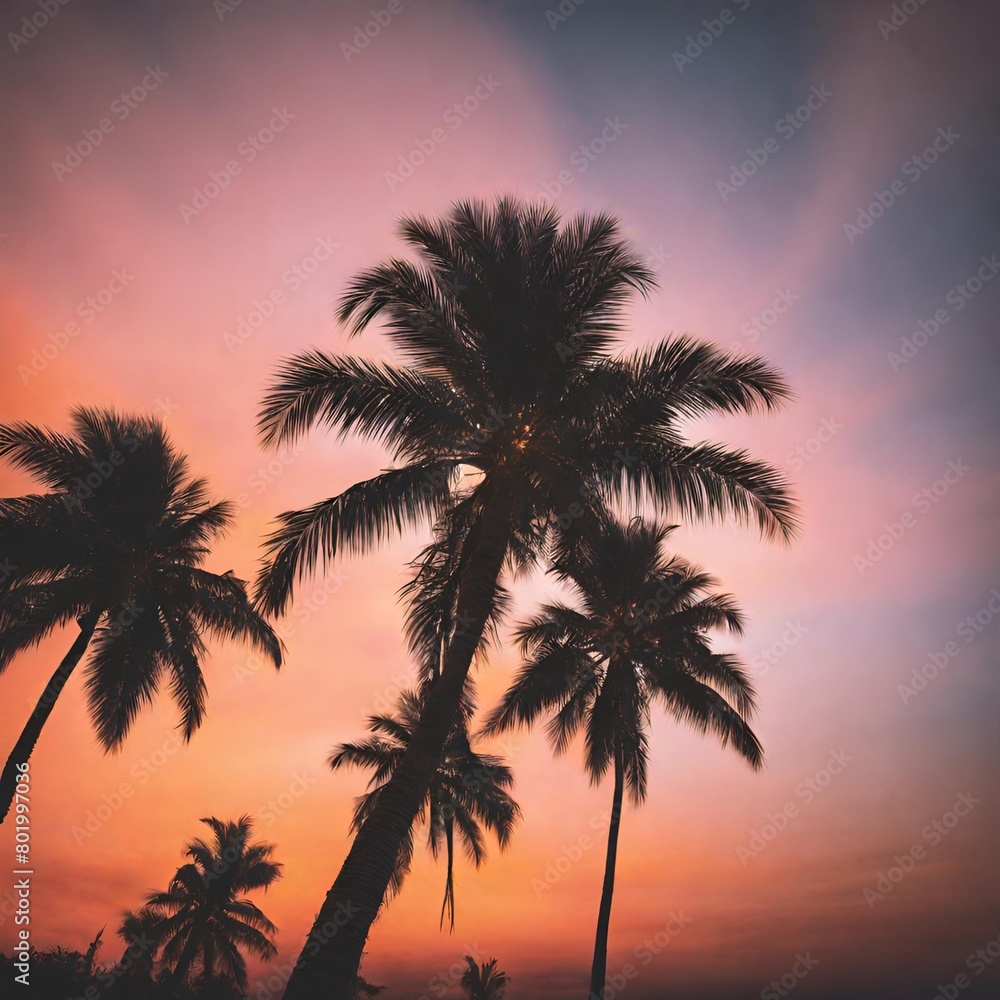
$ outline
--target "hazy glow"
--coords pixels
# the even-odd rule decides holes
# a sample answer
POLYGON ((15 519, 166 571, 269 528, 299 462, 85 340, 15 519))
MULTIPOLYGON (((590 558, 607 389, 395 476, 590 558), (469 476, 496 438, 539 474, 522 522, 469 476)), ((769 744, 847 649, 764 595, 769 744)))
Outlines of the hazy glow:
MULTIPOLYGON (((626 813, 608 967, 641 966, 628 996, 752 996, 809 950, 821 960, 809 987, 855 997, 862 977, 875 990, 953 980, 969 954, 997 936, 994 856, 987 839, 996 811, 995 619, 907 705, 897 690, 1000 586, 987 546, 999 481, 982 401, 996 368, 982 337, 999 289, 987 286, 896 374, 886 357, 996 250, 963 174, 990 132, 961 68, 979 39, 932 3, 885 41, 870 5, 805 6, 780 25, 753 4, 682 74, 669 55, 720 5, 644 10, 592 1, 552 31, 542 5, 408 4, 363 51, 342 50, 369 16, 365 5, 293 13, 244 3, 219 21, 210 4, 148 17, 124 6, 117 28, 73 4, 6 62, 0 302, 0 417, 62 426, 75 402, 159 412, 196 469, 243 507, 237 532, 217 550, 212 566, 252 578, 261 539, 275 513, 330 495, 386 466, 387 457, 362 442, 312 434, 299 449, 262 454, 255 441, 254 412, 279 358, 311 345, 378 355, 386 348, 374 332, 350 343, 331 318, 336 297, 357 268, 399 250, 392 228, 399 213, 442 213, 454 197, 554 192, 563 211, 613 209, 659 275, 661 292, 633 308, 633 344, 681 330, 765 353, 786 371, 800 398, 781 416, 691 428, 751 449, 791 471, 806 514, 802 540, 784 550, 731 527, 684 527, 677 548, 718 576, 753 618, 739 651, 756 667, 768 768, 756 776, 709 742, 657 719, 648 805, 626 813), (947 126, 962 138, 853 244, 842 228, 947 126), (834 96, 725 202, 715 186, 821 83, 834 96), (928 856, 873 909, 861 892, 918 842, 928 856), (921 832, 969 791, 982 802, 935 846, 921 832), (863 573, 854 559, 908 511, 914 525, 863 573), (115 126, 74 169, 53 169, 79 141, 109 115, 115 126), (120 93, 141 85, 150 65, 166 75, 125 118, 109 110, 120 93), (645 965, 637 952, 675 913, 692 922, 645 965), (790 802, 788 826, 749 860, 737 855, 790 802), (591 160, 577 147, 595 148, 608 119, 626 124, 591 160), (852 758, 827 784, 820 775, 835 751, 852 758), (785 291, 795 298, 771 323, 764 312, 785 291), (934 496, 951 462, 970 470, 934 496)), ((177 746, 166 700, 142 717, 119 757, 101 757, 84 714, 80 676, 67 686, 34 758, 35 943, 80 947, 170 876, 201 816, 252 814, 287 870, 261 905, 281 928, 279 967, 291 962, 346 850, 350 808, 362 778, 327 771, 325 755, 411 682, 395 594, 421 541, 411 536, 364 560, 347 561, 305 588, 283 627, 289 655, 280 676, 232 645, 212 652, 208 721, 188 747, 177 746)), ((553 762, 541 734, 516 734, 506 743, 525 820, 510 851, 478 872, 459 864, 455 936, 436 929, 444 872, 421 853, 408 887, 374 928, 366 973, 394 998, 426 993, 464 952, 499 957, 521 996, 578 996, 585 981, 599 892, 608 788, 590 789, 576 754, 553 762)), ((69 641, 67 632, 17 660, 3 680, 4 754, 69 641)), ((484 705, 498 697, 518 660, 505 650, 478 676, 484 705)), ((28 480, 0 470, 4 496, 31 490, 28 480)), ((535 581, 519 591, 519 612, 546 590, 535 581)), ((0 946, 10 948, 13 927, 3 916, 0 946)))

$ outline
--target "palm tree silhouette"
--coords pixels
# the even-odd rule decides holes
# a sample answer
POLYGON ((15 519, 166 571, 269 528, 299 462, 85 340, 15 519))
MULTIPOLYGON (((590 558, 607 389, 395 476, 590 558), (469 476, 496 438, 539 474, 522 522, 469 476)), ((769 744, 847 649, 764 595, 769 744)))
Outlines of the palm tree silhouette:
POLYGON ((755 708, 752 684, 733 656, 711 651, 709 631, 720 627, 740 634, 744 622, 732 597, 715 593, 716 581, 696 567, 666 555, 663 546, 673 528, 634 520, 626 525, 612 523, 594 544, 557 554, 551 571, 574 587, 579 609, 558 602, 544 606, 536 617, 519 628, 518 637, 527 661, 485 724, 486 732, 499 732, 549 716, 547 732, 555 753, 562 754, 581 730, 584 734, 586 768, 594 785, 611 769, 614 781, 605 873, 595 943, 590 992, 592 1000, 604 998, 608 936, 624 790, 636 805, 647 795, 648 726, 655 701, 678 720, 717 737, 723 746, 730 744, 756 770, 763 765, 762 749, 746 721, 755 708))
POLYGON ((50 492, 0 500, 0 550, 6 571, 0 577, 0 672, 17 653, 38 643, 56 628, 75 620, 80 633, 46 686, 5 765, 0 783, 0 823, 8 813, 18 778, 18 766, 26 763, 62 689, 87 653, 86 687, 90 713, 99 741, 107 752, 119 748, 139 711, 151 702, 164 680, 180 710, 184 738, 188 740, 203 720, 207 692, 201 666, 206 633, 250 642, 281 665, 281 646, 272 629, 250 604, 244 583, 228 573, 220 575, 201 569, 210 542, 232 525, 235 507, 228 501, 210 503, 206 480, 191 478, 186 458, 175 450, 158 421, 79 407, 73 411, 73 434, 65 435, 24 423, 0 425, 0 457, 33 474, 50 492))
MULTIPOLYGON (((447 913, 453 931, 455 919, 454 856, 456 833, 470 860, 478 867, 487 859, 483 827, 493 832, 502 850, 507 846, 520 809, 507 790, 513 786, 513 773, 498 756, 475 752, 469 742, 466 712, 453 730, 416 821, 427 825, 428 847, 436 859, 444 848, 446 861, 446 883, 440 921, 442 928, 447 913)), ((419 723, 422 703, 416 692, 402 692, 395 714, 370 716, 367 729, 374 735, 360 742, 340 744, 328 761, 334 770, 352 765, 373 770, 368 792, 358 799, 351 828, 356 832, 377 804, 379 795, 402 758, 419 723)), ((411 828, 401 845, 389 892, 394 895, 399 891, 412 863, 414 834, 411 828)))
POLYGON ((125 944, 125 951, 112 971, 116 978, 122 977, 132 981, 152 981, 157 948, 155 938, 150 935, 153 924, 159 920, 148 912, 127 910, 117 931, 125 944))
POLYGON ((201 819, 213 832, 209 841, 197 837, 188 844, 184 853, 192 860, 178 869, 166 890, 148 894, 144 906, 136 913, 127 912, 118 933, 130 943, 145 934, 159 952, 159 961, 168 971, 165 981, 169 992, 177 992, 187 981, 197 962, 202 982, 223 976, 245 993, 247 986, 246 963, 241 951, 269 961, 277 954, 272 939, 278 929, 245 894, 268 887, 281 877, 281 865, 272 860, 273 844, 251 841, 252 821, 246 814, 235 821, 222 821, 213 817, 201 819))
POLYGON ((503 198, 492 205, 461 201, 443 221, 403 219, 399 231, 420 261, 392 259, 357 275, 342 300, 339 315, 355 335, 380 318, 401 365, 310 351, 284 362, 263 405, 259 424, 266 445, 290 442, 318 423, 386 445, 398 466, 302 510, 283 513, 268 541, 256 597, 265 611, 282 614, 299 579, 345 551, 366 551, 395 532, 423 524, 443 525, 452 535, 455 567, 454 628, 444 648, 439 680, 430 692, 408 749, 358 833, 332 889, 327 893, 286 991, 286 1000, 349 996, 368 933, 394 872, 400 847, 424 799, 458 713, 467 674, 491 615, 501 571, 535 560, 556 530, 584 534, 617 500, 642 498, 687 518, 730 516, 757 523, 765 534, 789 537, 795 526, 794 506, 782 474, 742 451, 684 440, 678 424, 691 416, 773 409, 790 394, 780 374, 761 359, 734 356, 688 338, 671 339, 630 355, 617 355, 623 308, 632 291, 650 291, 655 277, 623 241, 616 219, 606 214, 563 222, 554 208, 503 198), (321 930, 331 920, 341 925, 333 938, 321 930))
POLYGON ((464 956, 467 965, 460 982, 462 988, 470 1000, 502 1000, 506 987, 510 982, 510 977, 503 972, 497 970, 498 960, 494 958, 485 963, 477 964, 472 956, 464 956))

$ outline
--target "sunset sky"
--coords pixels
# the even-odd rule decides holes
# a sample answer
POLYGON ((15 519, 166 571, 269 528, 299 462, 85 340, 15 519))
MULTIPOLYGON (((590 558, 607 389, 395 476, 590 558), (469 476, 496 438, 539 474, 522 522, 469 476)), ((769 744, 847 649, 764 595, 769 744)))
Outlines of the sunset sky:
MULTIPOLYGON (((750 628, 736 643, 758 686, 766 769, 757 775, 711 741, 655 718, 648 803, 625 812, 607 970, 639 966, 623 997, 756 998, 807 954, 818 962, 795 990, 799 997, 927 997, 965 972, 983 997, 1000 981, 1000 961, 974 976, 966 958, 998 939, 998 653, 996 320, 1000 291, 994 56, 989 4, 930 0, 894 25, 891 3, 682 2, 401 0, 364 31, 384 2, 266 4, 264 0, 68 3, 29 38, 19 33, 36 0, 15 0, 1 12, 0 421, 28 420, 65 430, 73 404, 157 413, 196 471, 241 506, 236 530, 217 548, 210 567, 251 579, 274 515, 333 494, 385 467, 389 458, 369 443, 312 432, 298 450, 261 451, 254 416, 278 360, 311 346, 378 356, 388 349, 376 329, 351 342, 332 317, 337 299, 356 270, 401 250, 394 225, 402 213, 445 213, 453 199, 508 194, 553 200, 564 214, 610 209, 658 276, 659 291, 630 308, 628 345, 684 332, 767 357, 785 372, 798 398, 772 417, 704 422, 689 433, 748 447, 789 474, 804 511, 801 539, 783 548, 735 526, 687 525, 674 535, 677 551, 708 568, 748 611, 750 628), (919 844, 923 857, 883 896, 877 882, 919 844), (686 925, 661 948, 654 941, 678 913, 686 925)), ((81 675, 68 684, 33 757, 34 943, 82 948, 106 925, 103 960, 117 958, 119 914, 168 881, 203 816, 251 815, 285 867, 283 879, 257 901, 280 928, 278 969, 290 966, 347 850, 350 809, 366 778, 326 768, 326 755, 412 682, 396 594, 423 539, 415 533, 306 583, 280 629, 288 650, 280 675, 237 645, 212 645, 207 721, 188 746, 179 745, 176 710, 165 697, 140 718, 119 756, 103 756, 84 711, 81 675)), ((540 731, 494 743, 512 762, 523 819, 510 849, 478 871, 458 863, 456 933, 437 930, 444 871, 421 849, 406 888, 374 927, 363 972, 390 998, 460 995, 447 969, 465 954, 497 958, 514 980, 507 997, 571 998, 586 992, 612 788, 588 786, 579 748, 555 761, 540 731)), ((4 758, 73 634, 67 630, 17 659, 4 676, 0 728, 4 758)), ((483 708, 494 705, 519 661, 507 648, 476 674, 483 708)), ((542 576, 517 585, 516 622, 553 588, 542 576)), ((13 943, 7 880, 0 884, 0 949, 13 943)), ((0 496, 32 491, 31 480, 2 467, 0 496)), ((0 871, 12 856, 13 832, 0 828, 0 871)), ((274 973, 255 965, 251 995, 274 973)))

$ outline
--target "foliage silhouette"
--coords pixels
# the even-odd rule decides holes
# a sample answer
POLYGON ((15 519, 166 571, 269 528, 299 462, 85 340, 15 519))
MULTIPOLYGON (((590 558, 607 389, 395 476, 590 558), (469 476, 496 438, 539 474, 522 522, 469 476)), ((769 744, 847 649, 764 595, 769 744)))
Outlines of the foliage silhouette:
POLYGON ((140 911, 126 913, 118 933, 127 941, 134 941, 137 933, 150 942, 169 990, 176 991, 185 985, 195 968, 202 986, 219 978, 245 992, 247 988, 246 964, 242 951, 269 961, 277 954, 272 940, 278 929, 245 894, 267 888, 281 877, 281 865, 272 860, 273 844, 251 841, 252 820, 246 815, 228 823, 212 817, 201 820, 213 831, 210 840, 197 838, 188 843, 185 853, 192 861, 178 868, 166 890, 149 893, 140 911))
POLYGON ((0 822, 8 813, 19 775, 18 765, 25 765, 62 689, 78 664, 86 658, 86 688, 90 715, 99 740, 106 752, 119 749, 139 711, 150 704, 164 681, 180 710, 183 735, 188 740, 203 721, 207 692, 201 668, 207 634, 249 642, 281 666, 281 646, 269 624, 250 605, 244 583, 228 573, 218 575, 201 568, 212 542, 232 524, 235 509, 229 501, 210 502, 206 480, 191 477, 186 458, 175 450, 157 420, 78 407, 73 413, 73 433, 66 435, 23 423, 0 425, 0 456, 39 480, 50 491, 0 500, 0 551, 5 570, 0 576, 0 672, 20 652, 37 644, 56 628, 75 621, 80 633, 48 683, 8 759, 0 781, 0 822))
POLYGON ((790 396, 781 374, 759 358, 738 356, 683 336, 628 354, 619 354, 624 305, 633 292, 648 293, 655 277, 623 240, 617 221, 608 214, 562 220, 554 208, 502 198, 493 203, 459 202, 443 220, 403 219, 399 230, 418 262, 394 258, 358 274, 342 299, 339 316, 356 335, 378 319, 400 362, 378 362, 312 350, 283 362, 262 406, 261 437, 269 446, 292 442, 317 423, 386 446, 396 466, 302 510, 283 513, 268 541, 256 592, 261 609, 283 613, 299 580, 344 552, 363 552, 403 529, 431 524, 449 538, 454 560, 454 625, 413 739, 358 833, 331 890, 327 893, 288 985, 287 1000, 349 997, 368 932, 393 877, 402 843, 425 797, 460 710, 467 674, 492 616, 501 572, 532 565, 557 533, 586 537, 621 503, 647 503, 686 519, 731 517, 756 524, 766 536, 791 537, 796 513, 783 475, 741 450, 685 441, 680 425, 691 417, 772 410, 790 396), (337 935, 325 935, 322 926, 339 921, 337 935))
POLYGON ((609 524, 601 536, 584 547, 556 552, 551 571, 573 587, 579 607, 558 603, 546 604, 538 615, 517 630, 526 661, 484 728, 491 734, 548 718, 547 734, 556 754, 564 753, 578 734, 583 733, 586 771, 595 785, 611 770, 614 778, 605 874, 595 944, 590 993, 593 1000, 604 1000, 607 946, 624 789, 634 803, 641 803, 647 795, 648 731, 652 709, 658 703, 678 721, 716 736, 723 746, 730 745, 756 770, 763 764, 760 744, 746 722, 754 709, 754 692, 749 678, 732 655, 712 652, 709 632, 718 628, 742 633, 743 619, 733 598, 717 593, 714 578, 680 559, 666 556, 665 543, 673 529, 633 519, 628 525, 609 524))
MULTIPOLYGON (((521 811, 508 792, 513 785, 513 774, 500 757, 476 752, 470 744, 465 712, 447 741, 440 763, 415 822, 427 825, 427 845, 435 859, 444 850, 446 862, 446 882, 440 920, 442 927, 447 914, 452 931, 455 921, 454 860, 456 836, 477 869, 486 859, 484 828, 494 833, 502 850, 506 847, 521 811)), ((402 692, 395 713, 373 716, 368 719, 369 739, 339 745, 328 761, 333 769, 354 766, 373 770, 368 792, 358 799, 351 829, 358 830, 377 803, 379 795, 405 752, 419 721, 422 703, 415 692, 402 692)), ((414 846, 412 829, 403 840, 390 886, 390 896, 398 892, 411 866, 414 846)))

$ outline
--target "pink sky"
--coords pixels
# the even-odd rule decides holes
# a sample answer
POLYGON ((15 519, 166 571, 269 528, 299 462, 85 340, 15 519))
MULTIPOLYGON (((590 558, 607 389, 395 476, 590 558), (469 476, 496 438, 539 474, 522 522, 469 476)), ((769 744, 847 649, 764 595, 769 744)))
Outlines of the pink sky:
MULTIPOLYGON (((970 952, 996 938, 996 743, 995 618, 907 705, 896 689, 1000 588, 990 547, 999 475, 980 400, 988 365, 978 339, 998 290, 988 287, 897 374, 886 356, 998 247, 980 227, 968 185, 986 129, 973 100, 976 80, 958 73, 976 36, 930 4, 897 37, 882 39, 868 6, 811 31, 795 18, 797 69, 774 68, 761 52, 776 24, 752 7, 681 76, 669 55, 711 10, 650 16, 648 34, 662 40, 655 70, 637 10, 608 27, 609 10, 586 5, 552 33, 540 7, 503 15, 486 4, 406 4, 366 49, 347 60, 341 47, 368 16, 360 5, 275 12, 247 2, 219 21, 208 3, 173 15, 123 17, 115 28, 72 5, 3 65, 4 88, 17 102, 7 114, 0 243, 0 417, 64 427, 74 403, 160 412, 174 439, 221 496, 245 498, 237 529, 215 552, 212 567, 252 578, 260 540, 276 513, 335 493, 387 463, 371 445, 312 434, 299 453, 261 453, 253 421, 268 376, 282 357, 311 345, 377 354, 386 349, 376 332, 350 344, 331 318, 337 297, 358 268, 399 250, 393 224, 401 213, 444 213, 453 198, 508 192, 534 198, 569 170, 562 211, 612 209, 659 274, 660 292, 632 310, 631 344, 682 331, 763 352, 786 372, 799 398, 780 416, 694 426, 690 432, 745 446, 789 471, 803 506, 805 529, 795 546, 783 550, 734 527, 685 526, 676 547, 711 570, 748 610, 752 626, 734 647, 756 668, 767 769, 756 776, 710 742, 656 719, 649 802, 626 812, 608 968, 619 969, 678 912, 691 921, 640 973, 633 995, 755 995, 808 950, 821 960, 809 988, 953 980, 970 952), (723 202, 715 186, 817 84, 835 95, 738 194, 723 202), (947 126, 962 137, 863 237, 850 244, 842 226, 947 126), (917 843, 927 857, 873 908, 861 892, 917 843), (59 178, 51 165, 109 114, 115 126, 79 165, 59 178), (914 523, 878 562, 860 573, 855 557, 907 511, 914 523), (240 169, 205 209, 185 222, 179 206, 235 159, 240 169), (980 801, 937 845, 922 833, 965 793, 980 801), (797 299, 753 344, 740 330, 786 289, 797 299), (583 172, 571 157, 617 117, 627 126, 583 172), (141 85, 150 65, 165 75, 124 119, 108 109, 123 90, 141 85), (788 803, 796 814, 755 858, 736 854, 788 803), (91 321, 78 306, 107 286, 117 268, 129 281, 91 321), (276 290, 274 314, 232 350, 232 334, 276 290), (914 499, 952 464, 970 468, 932 502, 914 499), (287 275, 323 242, 337 244, 297 288, 287 275), (385 177, 422 142, 434 150, 401 184, 385 177), (852 758, 808 802, 802 783, 819 778, 834 752, 852 758), (287 123, 251 160, 241 143, 275 118, 287 123), (467 118, 446 115, 479 86, 485 96, 467 118), (44 349, 75 318, 80 330, 49 360, 44 349)), ((101 756, 84 713, 80 676, 68 685, 34 756, 35 943, 79 947, 170 876, 202 816, 252 813, 286 871, 261 904, 280 929, 278 966, 291 962, 344 854, 357 773, 330 774, 324 758, 410 677, 395 593, 421 540, 413 535, 306 585, 286 623, 287 662, 279 676, 234 645, 212 649, 208 720, 187 748, 172 744, 175 710, 163 699, 140 719, 119 757, 101 756), (73 834, 124 782, 131 793, 93 835, 73 834)), ((477 873, 460 862, 456 934, 436 929, 443 870, 421 852, 405 890, 374 928, 366 971, 394 997, 417 995, 465 952, 497 955, 516 983, 509 996, 578 995, 588 966, 604 854, 599 838, 545 891, 537 882, 593 830, 611 790, 589 788, 577 753, 553 762, 540 732, 508 739, 524 821, 510 850, 477 873)), ((70 638, 67 632, 17 660, 4 678, 3 731, 8 748, 70 638)), ((518 661, 505 649, 479 677, 483 704, 493 704, 518 661)), ((528 612, 547 584, 519 586, 518 614, 528 612)), ((0 468, 3 495, 30 491, 29 481, 0 468)), ((2 918, 0 947, 12 944, 11 920, 2 918)))

